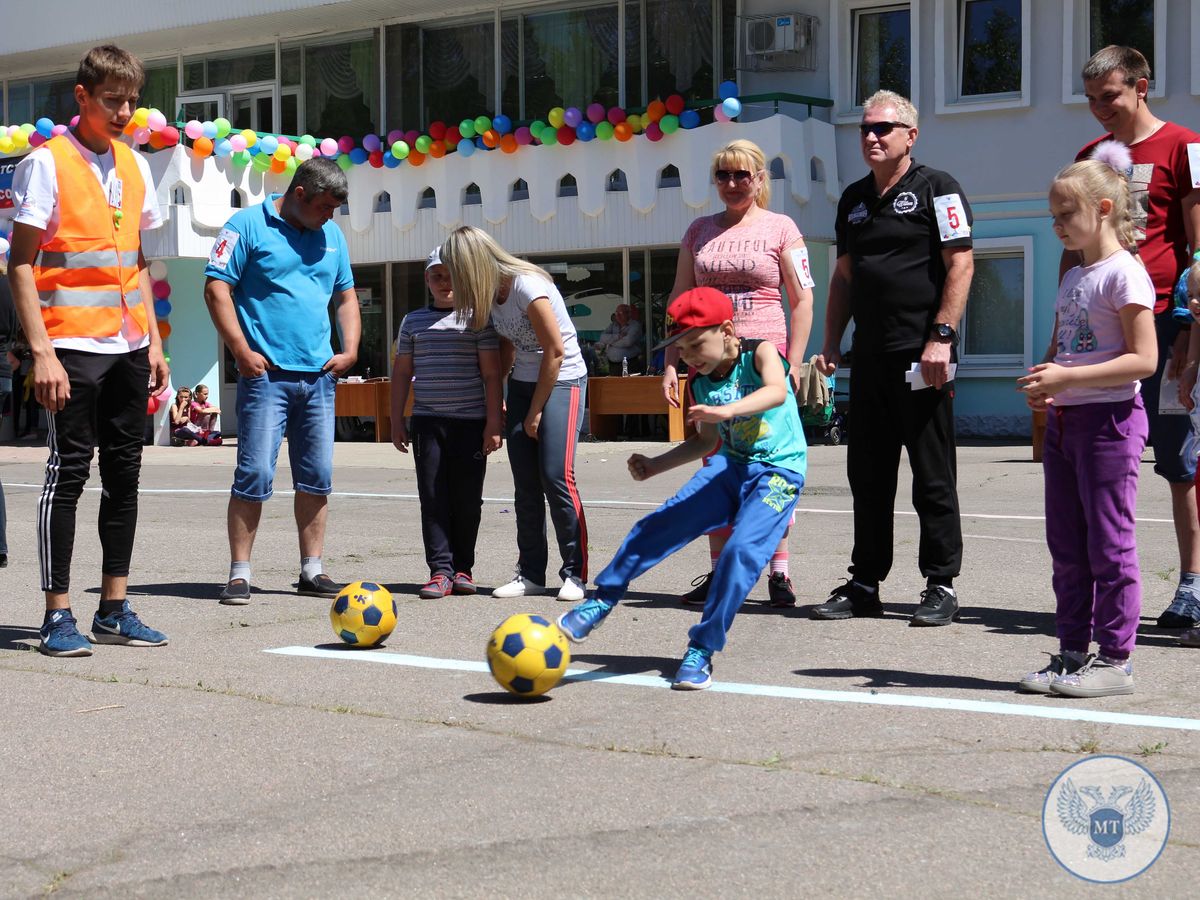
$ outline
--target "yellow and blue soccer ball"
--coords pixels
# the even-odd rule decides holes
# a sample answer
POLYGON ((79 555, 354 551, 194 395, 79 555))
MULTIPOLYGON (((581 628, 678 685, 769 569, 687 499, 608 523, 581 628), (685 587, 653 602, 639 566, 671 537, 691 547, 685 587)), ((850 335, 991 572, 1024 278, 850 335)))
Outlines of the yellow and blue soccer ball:
POLYGON ((554 687, 562 677, 570 661, 567 639, 555 624, 540 615, 518 614, 507 618, 493 633, 487 647, 487 659, 492 675, 503 688, 516 695, 528 698, 539 696, 554 687))
POLYGON ((379 645, 391 634, 397 622, 397 608, 396 603, 389 591, 377 583, 366 581, 358 581, 348 585, 338 594, 331 607, 330 618, 334 633, 347 644, 357 648, 371 648, 379 645))

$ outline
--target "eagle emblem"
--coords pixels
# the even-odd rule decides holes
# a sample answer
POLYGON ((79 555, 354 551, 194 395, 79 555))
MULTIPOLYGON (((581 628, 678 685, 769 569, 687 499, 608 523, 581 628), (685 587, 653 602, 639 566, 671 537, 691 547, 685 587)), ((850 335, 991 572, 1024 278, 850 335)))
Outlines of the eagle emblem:
POLYGON ((1101 787, 1086 785, 1077 786, 1068 778, 1064 783, 1057 800, 1057 814, 1062 825, 1070 834, 1087 836, 1089 841, 1086 852, 1087 857, 1105 862, 1126 856, 1124 838, 1128 835, 1137 835, 1147 830, 1153 822, 1156 809, 1155 797, 1149 782, 1142 778, 1137 786, 1118 785, 1111 788, 1106 799, 1101 787))

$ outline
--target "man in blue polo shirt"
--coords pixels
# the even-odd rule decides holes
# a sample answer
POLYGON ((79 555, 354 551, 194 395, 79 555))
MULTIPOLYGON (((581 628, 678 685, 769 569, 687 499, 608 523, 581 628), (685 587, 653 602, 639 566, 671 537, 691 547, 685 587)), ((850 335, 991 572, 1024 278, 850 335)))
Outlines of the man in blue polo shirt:
POLYGON ((228 510, 231 569, 219 602, 229 605, 249 604, 251 576, 250 559, 263 504, 271 496, 278 452, 285 432, 288 438, 301 558, 299 594, 310 596, 335 596, 342 587, 323 572, 322 555, 332 477, 335 382, 355 361, 362 327, 345 238, 331 218, 349 194, 345 173, 331 159, 316 158, 299 165, 286 194, 273 194, 261 205, 239 211, 227 223, 215 241, 206 270, 205 299, 217 331, 235 359, 239 375, 237 389, 238 442, 237 463, 228 510), (334 300, 343 352, 333 353, 328 308, 334 300))

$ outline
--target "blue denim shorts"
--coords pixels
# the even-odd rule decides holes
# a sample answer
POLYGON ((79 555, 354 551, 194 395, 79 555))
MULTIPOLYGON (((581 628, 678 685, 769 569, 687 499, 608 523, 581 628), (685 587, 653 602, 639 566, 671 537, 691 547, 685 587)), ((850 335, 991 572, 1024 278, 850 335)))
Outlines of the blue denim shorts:
POLYGON ((282 440, 286 434, 294 489, 299 492, 326 496, 332 492, 335 376, 327 372, 303 372, 270 370, 254 378, 239 377, 236 403, 238 423, 237 462, 231 494, 249 502, 261 502, 271 498, 278 455, 282 440))

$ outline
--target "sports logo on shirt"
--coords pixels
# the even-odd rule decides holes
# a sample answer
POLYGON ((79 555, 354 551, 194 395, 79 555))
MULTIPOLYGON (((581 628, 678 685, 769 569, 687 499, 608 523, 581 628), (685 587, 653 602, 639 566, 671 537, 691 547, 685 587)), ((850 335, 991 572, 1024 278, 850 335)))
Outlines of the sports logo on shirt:
POLYGON ((971 237, 971 227, 966 218, 965 208, 960 196, 956 193, 935 196, 934 204, 941 242, 971 237))
POLYGON ((223 228, 218 235, 208 260, 210 266, 224 271, 227 267, 233 251, 240 238, 239 234, 231 229, 223 228))
POLYGON ((861 202, 851 210, 847 216, 847 221, 851 224, 856 225, 864 221, 868 218, 869 212, 865 204, 861 202))
POLYGON ((905 191, 897 195, 893 202, 893 208, 896 213, 901 214, 907 214, 916 210, 918 206, 918 200, 916 196, 913 192, 905 191))

